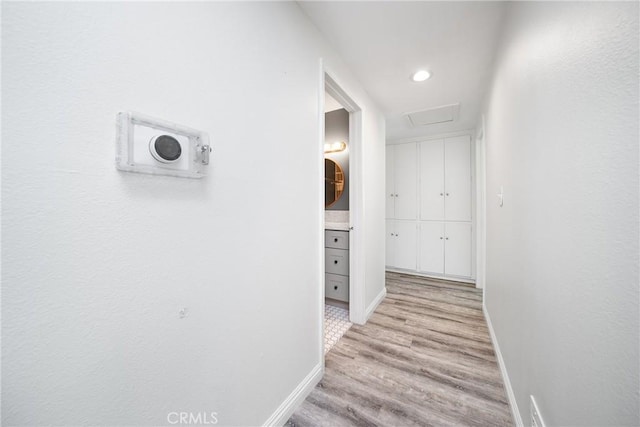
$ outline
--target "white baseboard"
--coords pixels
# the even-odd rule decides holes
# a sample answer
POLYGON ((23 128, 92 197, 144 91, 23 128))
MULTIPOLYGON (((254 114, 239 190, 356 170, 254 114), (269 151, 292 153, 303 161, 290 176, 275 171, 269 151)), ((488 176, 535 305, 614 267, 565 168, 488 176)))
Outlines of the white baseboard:
POLYGON ((506 368, 499 346, 486 306, 483 299, 483 303, 482 307, 496 355, 498 363, 502 376, 510 407, 514 421, 517 427, 523 427, 524 425, 515 397, 513 390, 506 368))
POLYGON ((323 366, 321 362, 312 369, 312 370, 293 391, 276 410, 262 426, 283 426, 291 416, 297 408, 311 392, 322 378, 323 374, 323 366))
POLYGON ((385 286, 382 290, 374 300, 367 308, 365 314, 365 322, 368 320, 378 306, 384 299, 386 297, 387 291, 385 286))

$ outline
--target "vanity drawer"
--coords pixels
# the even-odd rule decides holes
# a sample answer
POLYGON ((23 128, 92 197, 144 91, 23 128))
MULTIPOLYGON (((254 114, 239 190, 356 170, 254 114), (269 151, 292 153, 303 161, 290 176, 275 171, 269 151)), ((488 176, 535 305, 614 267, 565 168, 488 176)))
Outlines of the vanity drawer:
POLYGON ((330 248, 325 248, 325 272, 330 273, 348 276, 349 274, 349 251, 347 250, 330 248))
POLYGON ((345 249, 349 248, 349 231, 325 230, 325 247, 330 248, 345 249))
POLYGON ((333 274, 325 273, 325 297, 341 301, 348 302, 349 300, 349 278, 346 276, 342 276, 333 274))

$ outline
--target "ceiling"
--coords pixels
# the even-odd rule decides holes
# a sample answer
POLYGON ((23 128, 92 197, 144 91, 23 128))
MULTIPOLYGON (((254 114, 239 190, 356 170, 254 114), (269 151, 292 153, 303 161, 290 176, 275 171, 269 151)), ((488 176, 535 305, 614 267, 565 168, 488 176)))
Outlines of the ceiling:
POLYGON ((343 58, 385 115, 387 127, 387 141, 475 128, 485 90, 488 86, 495 52, 505 8, 505 2, 434 2, 430 1, 412 2, 393 1, 377 2, 300 1, 299 5, 343 58), (404 114, 409 112, 460 103, 459 116, 453 122, 411 127, 404 114), (432 71, 432 78, 422 83, 413 82, 410 77, 418 68, 432 71))

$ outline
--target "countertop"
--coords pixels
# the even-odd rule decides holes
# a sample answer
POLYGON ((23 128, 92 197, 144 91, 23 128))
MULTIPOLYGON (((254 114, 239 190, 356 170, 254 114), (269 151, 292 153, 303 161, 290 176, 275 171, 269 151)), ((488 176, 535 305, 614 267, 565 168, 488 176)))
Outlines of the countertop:
POLYGON ((331 222, 325 221, 325 229, 330 230, 349 231, 350 226, 348 222, 331 222))

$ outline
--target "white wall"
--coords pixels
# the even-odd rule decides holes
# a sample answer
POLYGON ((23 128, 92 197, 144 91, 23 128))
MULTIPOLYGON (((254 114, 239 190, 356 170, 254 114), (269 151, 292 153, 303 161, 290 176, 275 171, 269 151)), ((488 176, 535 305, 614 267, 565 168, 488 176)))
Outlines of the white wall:
POLYGON ((364 127, 367 295, 379 293, 384 285, 383 258, 384 125, 382 116, 294 3, 4 3, 2 13, 3 93, 2 140, 2 339, 2 422, 8 425, 162 425, 170 411, 216 412, 221 425, 258 425, 266 421, 301 381, 321 363, 320 308, 323 194, 317 181, 323 165, 319 145, 320 56, 363 109, 364 127), (115 113, 131 109, 210 132, 213 150, 209 176, 201 181, 120 173, 114 167, 115 113), (179 320, 178 309, 188 307, 187 317, 179 320))
POLYGON ((362 247, 366 248, 364 256, 365 262, 365 297, 364 306, 369 317, 386 292, 384 277, 385 277, 385 203, 386 199, 385 178, 385 120, 375 120, 374 112, 369 109, 362 111, 363 130, 362 169, 364 186, 363 193, 364 202, 363 215, 364 220, 362 238, 362 247), (381 145, 377 144, 379 136, 381 145))
POLYGON ((639 425, 639 233, 638 32, 638 3, 581 2, 573 3, 522 2, 511 5, 487 106, 487 263, 486 302, 521 414, 529 425, 529 395, 534 394, 547 425, 639 425), (499 208, 495 195, 504 184, 504 207, 499 208))

